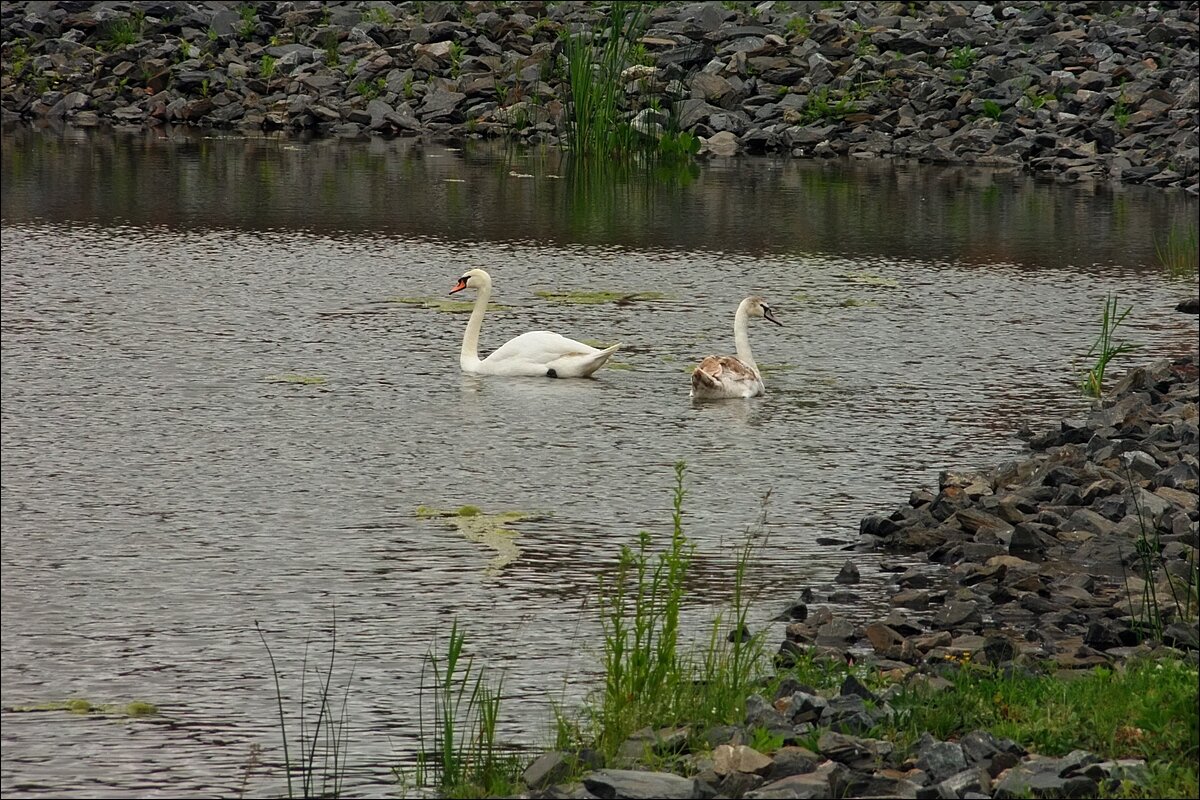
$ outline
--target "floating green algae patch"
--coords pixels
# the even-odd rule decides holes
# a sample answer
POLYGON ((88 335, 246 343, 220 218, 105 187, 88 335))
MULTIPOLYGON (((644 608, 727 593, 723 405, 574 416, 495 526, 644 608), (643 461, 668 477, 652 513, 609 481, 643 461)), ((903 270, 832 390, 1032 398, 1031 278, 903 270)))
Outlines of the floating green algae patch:
POLYGON ((326 383, 326 379, 322 376, 316 375, 307 375, 291 373, 286 374, 270 375, 263 379, 271 383, 281 383, 307 385, 322 385, 326 383))
POLYGON ((782 363, 778 364, 758 364, 760 374, 765 375, 794 371, 799 368, 797 364, 791 364, 782 363))
POLYGON ((157 715, 159 711, 155 705, 142 701, 134 701, 127 704, 96 704, 84 698, 75 698, 64 701, 55 701, 34 705, 9 707, 4 710, 14 713, 30 713, 63 711, 78 715, 114 716, 137 718, 157 715))
POLYGON ((840 306, 849 308, 854 307, 872 307, 880 305, 877 301, 871 300, 865 300, 854 298, 849 298, 840 302, 840 306))
POLYGON ((576 291, 558 292, 541 290, 534 293, 539 297, 554 303, 569 304, 602 304, 606 303, 627 304, 639 301, 657 300, 664 299, 665 295, 659 292, 645 292, 627 293, 607 291, 576 291))
POLYGON ((848 273, 838 276, 849 282, 860 285, 890 288, 897 288, 900 284, 894 279, 880 276, 869 273, 848 273))
POLYGON ((466 505, 454 510, 445 510, 422 505, 416 509, 416 516, 427 519, 441 519, 454 526, 471 542, 482 545, 496 551, 496 555, 489 561, 484 571, 488 575, 496 574, 519 557, 520 550, 515 540, 519 536, 518 532, 505 526, 518 522, 544 519, 544 515, 513 511, 490 514, 483 512, 478 506, 466 505))
MULTIPOLYGON (((470 313, 474 307, 474 301, 469 301, 435 298, 405 297, 388 298, 388 302, 448 313, 470 313)), ((486 306, 488 311, 499 311, 508 310, 512 307, 490 303, 486 306)))

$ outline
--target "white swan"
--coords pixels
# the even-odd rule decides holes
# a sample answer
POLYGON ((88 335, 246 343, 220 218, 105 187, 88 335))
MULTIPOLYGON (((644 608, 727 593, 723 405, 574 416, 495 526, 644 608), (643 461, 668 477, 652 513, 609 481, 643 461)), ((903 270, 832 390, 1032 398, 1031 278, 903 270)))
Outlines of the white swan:
POLYGON ((599 349, 548 331, 527 332, 510 340, 481 361, 478 355, 478 341, 483 319, 492 291, 492 282, 489 274, 481 269, 471 269, 461 276, 450 295, 469 288, 479 291, 464 337, 460 354, 460 365, 463 372, 488 375, 567 378, 591 376, 621 345, 616 344, 604 349, 599 349))
POLYGON ((764 385, 749 344, 747 329, 749 317, 762 317, 778 325, 783 326, 775 317, 769 304, 762 297, 752 296, 740 302, 735 315, 734 332, 737 357, 725 356, 708 356, 693 370, 691 380, 692 385, 691 396, 700 399, 746 398, 764 394, 764 385))

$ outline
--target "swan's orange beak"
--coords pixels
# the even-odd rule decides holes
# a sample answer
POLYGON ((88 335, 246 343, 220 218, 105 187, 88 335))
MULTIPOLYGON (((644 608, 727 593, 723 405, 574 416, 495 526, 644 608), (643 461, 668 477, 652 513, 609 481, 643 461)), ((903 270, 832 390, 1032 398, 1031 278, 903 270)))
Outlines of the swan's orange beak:
POLYGON ((460 278, 453 289, 448 293, 453 294, 463 290, 467 287, 467 278, 460 278))

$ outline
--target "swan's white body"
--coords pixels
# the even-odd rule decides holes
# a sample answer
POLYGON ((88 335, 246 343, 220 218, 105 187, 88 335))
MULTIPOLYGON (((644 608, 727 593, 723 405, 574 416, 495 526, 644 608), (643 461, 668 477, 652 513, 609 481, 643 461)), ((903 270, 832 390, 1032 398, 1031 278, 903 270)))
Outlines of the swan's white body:
POLYGON ((533 331, 522 334, 508 341, 484 359, 479 359, 478 342, 484 315, 492 293, 492 284, 489 274, 483 270, 473 268, 462 276, 452 293, 468 288, 478 289, 478 295, 465 332, 460 354, 460 367, 465 372, 474 374, 525 377, 549 377, 566 378, 587 377, 600 368, 620 345, 599 349, 549 331, 533 331))
POLYGON ((774 317, 771 308, 761 298, 751 296, 740 302, 735 316, 734 333, 737 356, 708 356, 693 370, 691 378, 692 387, 691 396, 698 399, 748 398, 763 395, 765 388, 749 344, 747 327, 750 316, 760 316, 781 325, 774 317))

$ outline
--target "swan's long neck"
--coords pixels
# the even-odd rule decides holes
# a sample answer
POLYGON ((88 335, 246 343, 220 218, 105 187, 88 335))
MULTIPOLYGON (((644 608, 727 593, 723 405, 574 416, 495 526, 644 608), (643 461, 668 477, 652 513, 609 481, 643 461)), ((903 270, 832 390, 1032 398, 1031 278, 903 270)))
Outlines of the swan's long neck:
POLYGON ((757 372, 758 370, 750 345, 748 337, 748 326, 749 318, 748 307, 749 301, 743 301, 739 306, 735 315, 734 328, 734 335, 737 358, 757 372))
POLYGON ((470 371, 481 363, 478 354, 478 342, 484 315, 492 292, 492 287, 489 281, 480 287, 464 336, 460 353, 460 366, 465 371, 470 371))

